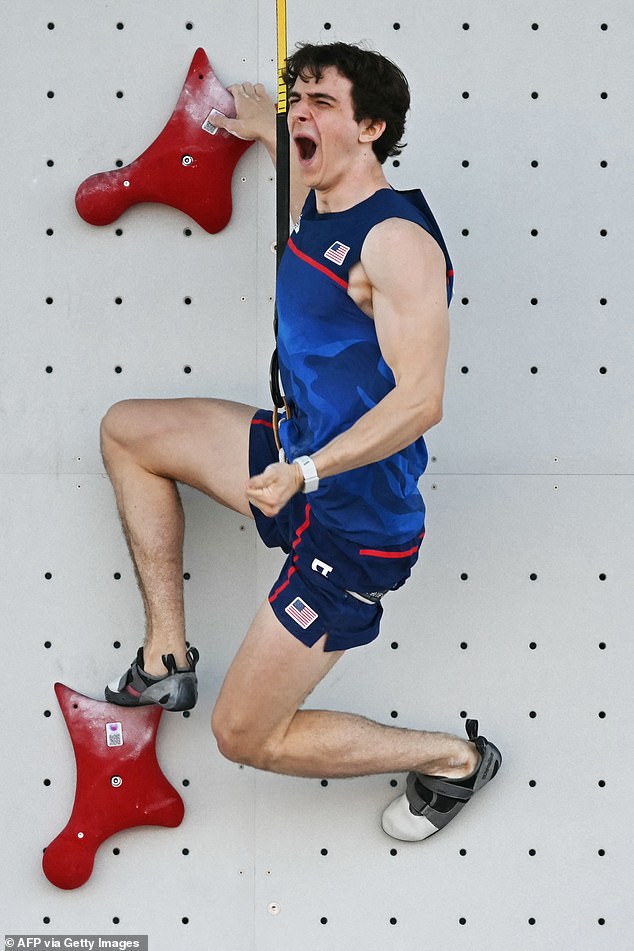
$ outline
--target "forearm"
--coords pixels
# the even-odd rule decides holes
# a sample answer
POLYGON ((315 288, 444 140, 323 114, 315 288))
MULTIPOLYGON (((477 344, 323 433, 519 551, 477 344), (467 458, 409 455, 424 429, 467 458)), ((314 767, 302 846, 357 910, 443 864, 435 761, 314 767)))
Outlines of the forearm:
MULTIPOLYGON (((299 173, 296 166, 295 155, 291 150, 290 159, 290 213, 293 223, 297 222, 301 212, 309 190, 302 184, 299 173)), ((277 144, 276 129, 273 128, 272 133, 262 137, 259 140, 266 149, 270 157, 274 167, 277 172, 277 144)))
POLYGON ((318 474, 321 479, 382 460, 400 451, 415 441, 440 420, 442 414, 438 399, 421 400, 414 398, 406 389, 396 387, 374 407, 357 420, 352 427, 339 435, 312 455, 318 474))

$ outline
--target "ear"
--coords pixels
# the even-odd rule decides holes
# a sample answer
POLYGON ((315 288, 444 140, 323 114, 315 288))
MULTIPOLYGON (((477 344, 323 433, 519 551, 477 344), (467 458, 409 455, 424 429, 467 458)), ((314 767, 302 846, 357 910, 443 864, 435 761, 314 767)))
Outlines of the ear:
POLYGON ((359 125, 359 142, 373 142, 379 139, 385 130, 387 121, 378 119, 363 119, 359 125))

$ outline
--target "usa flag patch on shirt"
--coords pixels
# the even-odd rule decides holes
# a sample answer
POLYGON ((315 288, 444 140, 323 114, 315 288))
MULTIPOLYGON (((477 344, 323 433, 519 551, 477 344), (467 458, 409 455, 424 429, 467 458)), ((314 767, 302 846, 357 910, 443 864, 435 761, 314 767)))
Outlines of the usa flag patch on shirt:
POLYGON ((340 266, 342 265, 348 252, 350 251, 350 248, 341 242, 335 241, 324 254, 324 257, 340 266))
POLYGON ((298 596, 285 608, 285 612, 303 629, 307 629, 319 615, 298 596))

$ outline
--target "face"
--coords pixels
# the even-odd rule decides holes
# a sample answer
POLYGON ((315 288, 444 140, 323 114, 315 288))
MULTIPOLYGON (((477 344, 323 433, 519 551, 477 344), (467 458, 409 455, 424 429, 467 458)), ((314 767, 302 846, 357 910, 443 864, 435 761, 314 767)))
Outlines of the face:
POLYGON ((371 137, 366 141, 368 128, 372 124, 367 120, 355 121, 351 93, 352 85, 350 80, 339 73, 335 67, 327 67, 323 71, 320 81, 310 78, 306 82, 299 76, 289 94, 288 105, 288 125, 304 184, 310 188, 328 190, 336 186, 351 170, 359 158, 360 153, 371 149, 371 137))

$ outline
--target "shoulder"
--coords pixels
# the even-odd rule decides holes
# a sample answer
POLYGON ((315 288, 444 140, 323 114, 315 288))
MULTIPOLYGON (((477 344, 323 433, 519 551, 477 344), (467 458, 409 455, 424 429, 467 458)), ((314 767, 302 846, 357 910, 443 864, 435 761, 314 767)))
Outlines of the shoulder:
POLYGON ((403 218, 396 215, 384 219, 373 225, 368 232, 365 241, 373 244, 380 242, 397 241, 401 243, 414 242, 421 246, 425 245, 439 247, 438 242, 423 225, 410 219, 403 218))
POLYGON ((395 269, 402 274, 414 269, 425 272, 438 269, 445 270, 445 260, 444 253, 435 238, 418 223, 398 217, 392 217, 383 220, 372 227, 366 237, 362 248, 361 259, 370 281, 373 274, 379 275, 395 269))

